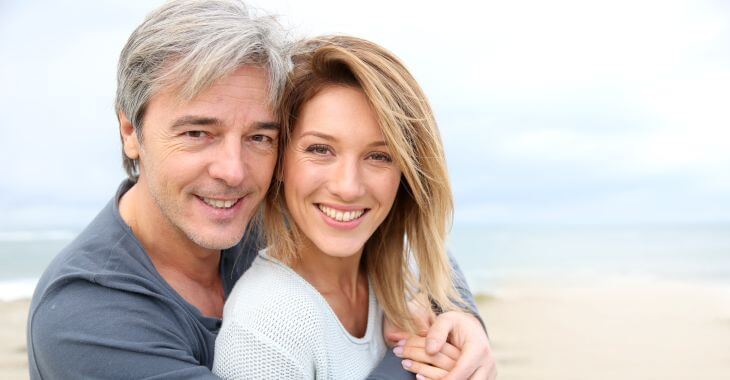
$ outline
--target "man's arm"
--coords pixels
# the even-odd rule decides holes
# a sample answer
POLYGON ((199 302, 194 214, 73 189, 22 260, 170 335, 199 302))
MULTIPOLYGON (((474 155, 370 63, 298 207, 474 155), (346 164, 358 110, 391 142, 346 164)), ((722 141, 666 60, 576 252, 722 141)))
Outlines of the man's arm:
POLYGON ((186 322, 176 317, 167 301, 153 294, 146 295, 115 290, 84 281, 76 280, 44 296, 29 318, 28 339, 29 368, 32 379, 80 379, 84 378, 135 379, 171 378, 180 379, 217 379, 206 366, 199 363, 192 351, 201 347, 190 347, 190 333, 184 326, 186 322))
MULTIPOLYGON (((394 355, 392 351, 388 350, 376 369, 368 376, 367 380, 382 380, 386 379, 405 380, 411 380, 415 378, 415 374, 409 372, 403 369, 401 363, 402 359, 394 355)), ((454 286, 462 297, 466 304, 462 305, 475 316, 479 321, 483 323, 477 309, 475 300, 468 286, 464 276, 458 264, 450 252, 448 253, 453 272, 454 286)))
POLYGON ((465 277, 453 255, 449 252, 448 256, 449 256, 450 263, 453 269, 453 277, 454 285, 465 303, 464 305, 459 305, 476 317, 479 321, 487 334, 488 335, 486 326, 479 313, 473 294, 472 294, 465 277))

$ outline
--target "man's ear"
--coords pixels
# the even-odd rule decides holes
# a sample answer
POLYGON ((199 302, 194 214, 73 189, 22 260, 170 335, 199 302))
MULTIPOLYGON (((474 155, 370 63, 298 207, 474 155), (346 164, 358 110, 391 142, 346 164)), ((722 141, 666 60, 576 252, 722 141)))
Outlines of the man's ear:
POLYGON ((119 112, 118 116, 120 128, 120 134, 125 155, 129 158, 133 160, 139 159, 139 155, 140 145, 137 134, 133 125, 123 112, 119 112))

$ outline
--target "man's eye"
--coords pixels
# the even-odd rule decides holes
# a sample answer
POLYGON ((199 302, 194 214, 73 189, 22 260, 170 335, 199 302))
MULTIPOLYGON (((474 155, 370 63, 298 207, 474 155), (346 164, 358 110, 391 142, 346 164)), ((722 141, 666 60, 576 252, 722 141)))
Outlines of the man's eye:
POLYGON ((194 131, 189 131, 185 132, 185 134, 187 137, 196 138, 206 137, 206 132, 197 130, 192 130, 194 131))
POLYGON ((251 137, 252 141, 256 142, 267 143, 273 142, 273 140, 270 136, 264 135, 255 135, 251 137))
POLYGON ((325 155, 329 153, 330 153, 330 147, 326 145, 316 144, 310 146, 306 148, 306 152, 313 153, 319 155, 325 155))

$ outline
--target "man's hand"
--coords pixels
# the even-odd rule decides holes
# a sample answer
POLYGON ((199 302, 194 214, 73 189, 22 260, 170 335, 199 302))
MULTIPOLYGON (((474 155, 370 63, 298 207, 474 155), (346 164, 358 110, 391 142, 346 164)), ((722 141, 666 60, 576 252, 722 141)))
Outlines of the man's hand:
MULTIPOLYGON (((430 302, 426 296, 422 293, 418 293, 414 298, 407 302, 407 306, 415 322, 418 335, 425 337, 428 332, 436 317, 430 306, 430 302)), ((384 319, 383 333, 386 343, 390 347, 394 347, 397 343, 409 338, 411 334, 402 331, 391 321, 387 318, 384 319)))
POLYGON ((496 379, 496 364, 484 330, 480 323, 473 315, 461 312, 448 312, 438 316, 428 330, 425 340, 425 352, 419 351, 417 342, 411 339, 398 347, 404 346, 404 350, 399 350, 401 357, 407 358, 404 362, 405 369, 418 374, 417 378, 424 379, 430 378, 447 380, 468 379, 491 380, 496 379), (458 359, 454 358, 455 352, 450 345, 460 352, 458 359), (410 344, 412 350, 405 349, 410 344), (456 360, 455 364, 447 359, 456 360))

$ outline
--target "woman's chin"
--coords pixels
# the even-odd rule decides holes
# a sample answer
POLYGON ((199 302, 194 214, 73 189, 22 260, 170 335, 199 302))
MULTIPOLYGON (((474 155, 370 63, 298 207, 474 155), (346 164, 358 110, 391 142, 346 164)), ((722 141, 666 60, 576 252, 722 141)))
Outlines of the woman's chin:
POLYGON ((348 247, 340 244, 334 244, 331 246, 320 246, 320 251, 327 256, 335 258, 347 258, 361 255, 363 249, 363 245, 357 245, 348 247))

